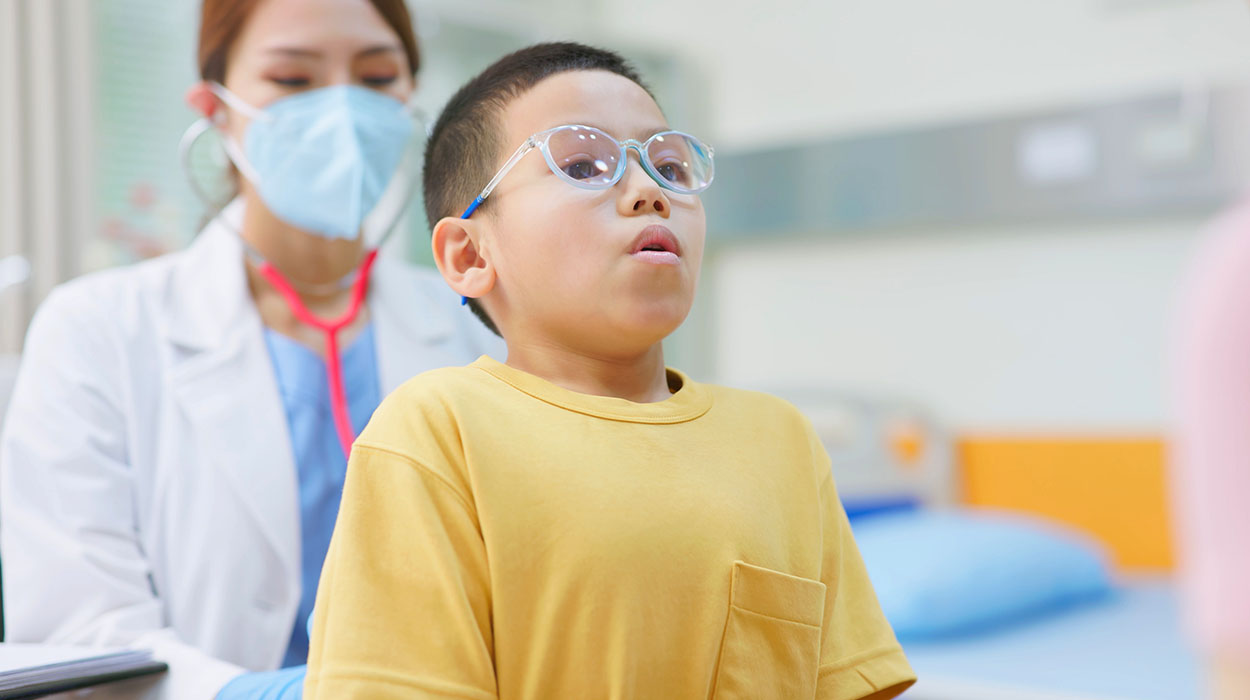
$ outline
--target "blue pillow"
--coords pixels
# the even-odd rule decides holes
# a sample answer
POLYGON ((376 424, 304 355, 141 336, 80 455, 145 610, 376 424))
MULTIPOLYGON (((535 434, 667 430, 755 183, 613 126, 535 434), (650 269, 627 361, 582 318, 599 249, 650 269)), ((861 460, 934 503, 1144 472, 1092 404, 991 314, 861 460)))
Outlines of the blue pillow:
POLYGON ((1107 594, 1111 589, 1106 552, 1091 539, 1051 521, 1026 514, 979 510, 920 510, 889 513, 859 519, 852 526, 861 554, 886 616, 900 640, 930 638, 997 626, 1107 594))

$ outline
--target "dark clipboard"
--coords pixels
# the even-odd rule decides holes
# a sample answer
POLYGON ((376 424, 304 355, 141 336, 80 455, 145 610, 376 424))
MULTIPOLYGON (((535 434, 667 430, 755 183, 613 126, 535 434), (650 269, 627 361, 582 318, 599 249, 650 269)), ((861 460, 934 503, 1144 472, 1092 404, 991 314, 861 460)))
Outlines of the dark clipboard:
POLYGON ((38 698, 57 693, 85 688, 139 677, 167 672, 169 666, 163 662, 154 661, 124 671, 61 679, 29 684, 22 687, 0 692, 0 700, 21 700, 31 698, 38 698))

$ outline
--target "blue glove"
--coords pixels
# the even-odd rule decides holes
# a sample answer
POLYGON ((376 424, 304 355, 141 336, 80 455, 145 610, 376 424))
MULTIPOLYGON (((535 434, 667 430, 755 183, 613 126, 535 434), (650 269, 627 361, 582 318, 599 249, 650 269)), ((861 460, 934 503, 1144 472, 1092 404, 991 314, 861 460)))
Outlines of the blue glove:
POLYGON ((237 677, 227 684, 216 696, 216 700, 300 700, 307 666, 302 665, 273 671, 256 672, 246 673, 237 677))

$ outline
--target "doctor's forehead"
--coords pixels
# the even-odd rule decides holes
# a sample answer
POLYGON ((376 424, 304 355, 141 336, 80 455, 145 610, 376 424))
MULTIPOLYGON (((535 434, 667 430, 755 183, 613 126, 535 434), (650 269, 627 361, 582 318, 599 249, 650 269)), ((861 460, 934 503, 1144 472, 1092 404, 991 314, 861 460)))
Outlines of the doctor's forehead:
POLYGON ((398 35, 369 0, 262 0, 248 18, 235 46, 237 50, 260 56, 286 55, 313 58, 335 51, 403 49, 398 35))
POLYGON ((560 73, 542 80, 528 91, 515 99, 505 108, 503 120, 509 147, 542 130, 565 124, 579 124, 596 127, 619 139, 633 138, 642 140, 657 132, 669 128, 663 114, 653 98, 640 85, 621 75, 601 70, 579 70, 560 73))

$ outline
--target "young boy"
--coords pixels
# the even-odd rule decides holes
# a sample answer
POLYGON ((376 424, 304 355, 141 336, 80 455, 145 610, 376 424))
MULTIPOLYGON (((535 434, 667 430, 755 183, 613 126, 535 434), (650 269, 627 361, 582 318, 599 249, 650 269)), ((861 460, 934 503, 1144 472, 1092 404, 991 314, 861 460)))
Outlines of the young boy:
POLYGON ((308 699, 425 698, 568 700, 612 698, 780 700, 894 698, 916 678, 879 609, 836 494, 827 457, 807 421, 790 405, 765 395, 700 384, 663 364, 661 342, 690 311, 704 243, 705 218, 698 194, 712 180, 712 150, 694 138, 673 130, 631 67, 613 53, 573 44, 544 44, 504 57, 457 92, 433 130, 426 157, 425 193, 436 261, 444 277, 508 342, 507 364, 484 357, 469 366, 423 373, 387 398, 353 448, 341 510, 319 588, 305 694, 308 699))

